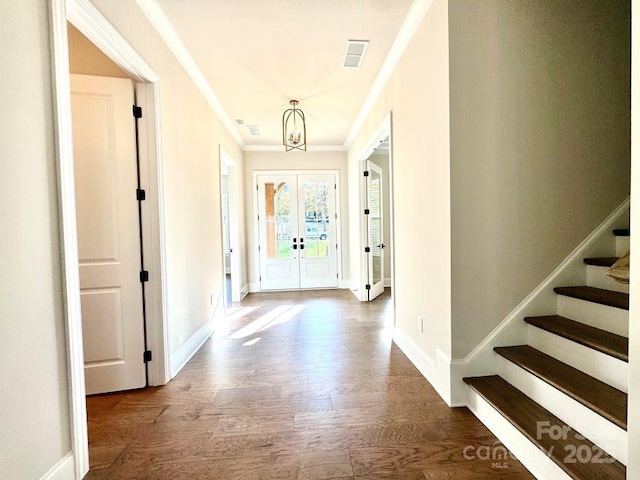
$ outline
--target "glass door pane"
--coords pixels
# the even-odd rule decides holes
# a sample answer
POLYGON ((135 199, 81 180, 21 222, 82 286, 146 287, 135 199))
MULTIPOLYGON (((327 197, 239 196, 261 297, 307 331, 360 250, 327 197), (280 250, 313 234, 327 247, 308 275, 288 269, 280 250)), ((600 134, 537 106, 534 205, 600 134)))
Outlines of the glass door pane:
POLYGON ((291 258, 293 253, 292 246, 291 211, 291 203, 290 186, 287 182, 278 183, 266 182, 264 185, 264 199, 265 211, 267 254, 268 258, 272 259, 277 258, 291 258))
POLYGON ((308 258, 318 258, 331 256, 330 250, 329 207, 328 203, 329 197, 329 182, 323 181, 303 181, 304 208, 304 221, 305 229, 304 233, 305 255, 308 258))

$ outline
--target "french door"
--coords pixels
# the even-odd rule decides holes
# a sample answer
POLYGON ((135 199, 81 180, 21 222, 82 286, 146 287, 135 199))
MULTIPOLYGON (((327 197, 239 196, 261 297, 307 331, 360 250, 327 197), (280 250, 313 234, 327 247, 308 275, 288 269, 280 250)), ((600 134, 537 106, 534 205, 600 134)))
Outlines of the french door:
POLYGON ((323 288, 338 287, 337 242, 336 187, 336 175, 332 173, 311 173, 299 174, 285 172, 274 174, 257 175, 259 248, 260 264, 260 290, 277 290, 323 288))

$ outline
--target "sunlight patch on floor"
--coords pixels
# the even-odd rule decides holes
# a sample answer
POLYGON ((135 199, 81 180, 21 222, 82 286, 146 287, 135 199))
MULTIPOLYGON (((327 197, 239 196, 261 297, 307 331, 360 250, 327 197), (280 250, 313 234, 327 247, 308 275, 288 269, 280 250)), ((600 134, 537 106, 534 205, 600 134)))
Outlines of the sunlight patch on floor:
POLYGON ((305 305, 284 305, 276 307, 276 308, 233 333, 227 338, 239 339, 248 337, 258 332, 266 329, 278 324, 285 323, 305 308, 305 305))

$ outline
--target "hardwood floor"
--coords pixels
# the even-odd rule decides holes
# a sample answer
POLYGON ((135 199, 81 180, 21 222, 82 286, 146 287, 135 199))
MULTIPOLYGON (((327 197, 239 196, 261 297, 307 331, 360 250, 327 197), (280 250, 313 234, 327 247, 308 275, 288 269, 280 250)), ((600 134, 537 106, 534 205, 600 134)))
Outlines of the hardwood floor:
POLYGON ((389 292, 372 303, 359 303, 348 290, 252 294, 234 306, 226 322, 167 386, 87 398, 91 469, 86 479, 368 479, 385 480, 501 478, 518 479, 533 478, 515 458, 491 458, 491 454, 502 451, 495 437, 465 408, 449 408, 391 340, 391 304, 389 292))

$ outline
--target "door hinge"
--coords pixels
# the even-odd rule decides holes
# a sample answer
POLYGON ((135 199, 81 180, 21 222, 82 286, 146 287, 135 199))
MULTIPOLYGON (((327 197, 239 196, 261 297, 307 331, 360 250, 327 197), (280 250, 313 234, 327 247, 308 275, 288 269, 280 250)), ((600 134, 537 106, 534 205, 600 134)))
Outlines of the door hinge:
POLYGON ((261 216, 257 215, 257 220, 260 221, 260 217, 261 216))
POLYGON ((261 276, 259 276, 259 281, 261 281, 261 276))
POLYGON ((140 281, 141 283, 148 282, 149 280, 149 272, 147 271, 141 271, 140 274, 140 281))
POLYGON ((337 272, 336 277, 338 279, 339 279, 339 275, 337 272))
POLYGON ((142 201, 146 200, 146 191, 143 189, 136 189, 136 198, 138 201, 142 201))
POLYGON ((335 245, 337 251, 338 248, 338 244, 335 245))
POLYGON ((337 184, 334 183, 334 190, 337 190, 337 184))
POLYGON ((151 361, 152 361, 152 352, 149 350, 148 350, 143 353, 143 363, 147 363, 151 361))
POLYGON ((142 108, 136 105, 133 105, 133 117, 137 119, 142 118, 142 108))
POLYGON ((335 219, 337 220, 338 216, 337 217, 337 212, 335 215, 335 219))
POLYGON ((259 187, 257 183, 256 186, 256 190, 259 190, 259 187))
POLYGON ((365 247, 365 253, 370 253, 371 249, 370 251, 370 247, 365 247))
POLYGON ((370 284, 366 284, 365 288, 366 290, 370 290, 371 289, 371 285, 370 284))
POLYGON ((261 251, 261 247, 259 245, 258 247, 258 251, 260 252, 261 251))
POLYGON ((368 177, 369 175, 369 171, 364 171, 363 173, 364 177, 368 177))
POLYGON ((370 213, 370 209, 366 208, 368 209, 364 209, 364 213, 365 215, 369 215, 370 213))

